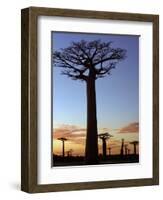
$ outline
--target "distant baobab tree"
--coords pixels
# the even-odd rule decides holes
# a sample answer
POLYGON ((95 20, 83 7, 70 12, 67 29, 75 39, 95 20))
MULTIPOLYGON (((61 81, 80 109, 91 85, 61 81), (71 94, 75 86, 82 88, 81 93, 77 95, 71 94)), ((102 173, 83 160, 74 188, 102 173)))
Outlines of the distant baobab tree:
POLYGON ((110 147, 108 148, 109 152, 109 157, 111 154, 111 152, 112 148, 110 147))
POLYGON ((102 133, 98 135, 99 137, 102 141, 103 157, 106 158, 107 154, 106 149, 107 149, 106 144, 106 139, 107 141, 110 137, 114 137, 112 135, 106 132, 107 133, 102 133))
POLYGON ((121 146, 120 155, 123 156, 124 154, 124 139, 122 139, 121 142, 121 146))
POLYGON ((128 149, 128 156, 130 153, 130 149, 128 149))
POLYGON ((112 48, 112 42, 103 42, 100 40, 88 41, 82 40, 78 42, 72 42, 70 46, 66 48, 64 48, 59 51, 55 51, 53 54, 53 62, 55 66, 63 68, 62 73, 64 75, 66 75, 74 80, 80 80, 86 82, 87 102, 87 132, 86 137, 85 158, 86 164, 93 164, 98 163, 98 136, 97 127, 96 104, 96 95, 95 82, 98 78, 102 78, 106 76, 111 74, 111 70, 115 68, 118 62, 122 60, 126 57, 126 50, 119 48, 112 48))
POLYGON ((70 157, 72 156, 73 149, 69 149, 67 152, 67 156, 70 157))
POLYGON ((126 144, 124 145, 125 151, 125 155, 129 154, 128 153, 128 144, 126 144))
POLYGON ((64 144, 66 140, 67 142, 67 138, 60 137, 62 138, 58 138, 58 140, 62 141, 62 153, 63 159, 65 156, 65 144, 64 144))
POLYGON ((135 156, 136 154, 136 146, 140 143, 137 141, 133 141, 129 143, 132 144, 134 149, 133 152, 135 156))

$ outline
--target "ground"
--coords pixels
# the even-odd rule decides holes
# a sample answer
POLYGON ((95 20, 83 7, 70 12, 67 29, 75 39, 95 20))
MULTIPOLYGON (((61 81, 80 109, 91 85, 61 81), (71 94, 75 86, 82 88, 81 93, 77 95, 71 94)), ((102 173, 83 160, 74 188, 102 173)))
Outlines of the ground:
MULTIPOLYGON (((136 155, 133 154, 129 155, 122 155, 124 156, 118 155, 112 155, 108 156, 105 158, 102 157, 104 156, 99 156, 99 162, 96 164, 112 164, 129 163, 138 163, 139 161, 139 155, 136 155)), ((53 166, 76 166, 85 165, 84 157, 82 156, 67 156, 63 158, 62 156, 53 155, 53 166)))

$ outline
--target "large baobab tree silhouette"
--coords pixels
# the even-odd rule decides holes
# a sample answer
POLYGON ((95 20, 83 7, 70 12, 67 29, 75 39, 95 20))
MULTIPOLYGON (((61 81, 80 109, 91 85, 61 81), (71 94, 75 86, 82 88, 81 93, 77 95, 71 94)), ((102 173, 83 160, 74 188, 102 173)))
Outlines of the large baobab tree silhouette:
POLYGON ((64 48, 59 51, 55 51, 53 54, 53 62, 55 66, 63 68, 62 73, 64 75, 66 75, 74 80, 80 80, 86 82, 87 104, 87 130, 86 139, 85 156, 85 160, 87 164, 94 164, 98 162, 98 138, 97 127, 96 104, 96 97, 95 82, 98 78, 102 78, 106 76, 106 75, 110 75, 112 69, 114 69, 118 62, 124 59, 126 54, 126 50, 119 48, 112 48, 112 42, 103 42, 100 40, 88 41, 82 40, 78 42, 72 42, 70 46, 66 48, 64 48))
POLYGON ((140 143, 137 141, 133 141, 129 143, 132 144, 134 149, 133 152, 135 156, 136 154, 136 146, 140 143))
POLYGON ((64 144, 66 140, 67 142, 67 138, 60 137, 62 138, 58 138, 58 140, 62 141, 62 153, 63 159, 65 156, 65 144, 64 144))
POLYGON ((107 154, 106 149, 107 149, 106 145, 106 141, 111 137, 113 137, 111 134, 107 133, 102 133, 98 135, 99 137, 102 141, 103 157, 106 158, 107 154))

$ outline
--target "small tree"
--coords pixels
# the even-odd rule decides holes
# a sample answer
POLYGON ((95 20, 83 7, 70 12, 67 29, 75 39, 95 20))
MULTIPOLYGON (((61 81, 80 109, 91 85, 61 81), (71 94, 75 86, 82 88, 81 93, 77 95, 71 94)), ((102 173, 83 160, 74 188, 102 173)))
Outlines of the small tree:
POLYGON ((121 142, 121 146, 120 155, 123 156, 124 154, 124 139, 122 139, 121 142))
POLYGON ((106 158, 107 154, 106 149, 107 149, 106 144, 106 139, 107 141, 110 137, 114 137, 110 134, 108 133, 102 133, 98 135, 99 137, 102 141, 103 157, 106 158))
POLYGON ((125 151, 125 155, 129 154, 128 153, 128 144, 126 144, 124 145, 125 151))
POLYGON ((126 50, 119 48, 114 48, 111 46, 112 42, 103 42, 100 40, 88 41, 82 40, 79 42, 74 42, 68 47, 60 50, 53 53, 53 58, 54 66, 63 68, 62 73, 64 75, 66 75, 74 80, 80 80, 86 82, 87 94, 87 130, 86 139, 85 158, 87 164, 93 164, 98 162, 98 143, 97 139, 98 139, 97 127, 96 104, 96 97, 95 82, 98 78, 102 78, 106 76, 111 74, 111 70, 114 69, 118 62, 124 59, 126 55, 126 50))
POLYGON ((136 146, 140 143, 137 141, 133 141, 129 143, 133 145, 133 152, 135 156, 136 154, 136 146))
POLYGON ((109 152, 109 157, 111 154, 111 152, 112 148, 110 147, 108 148, 109 152))
POLYGON ((127 152, 127 154, 130 155, 130 149, 128 147, 127 152))
POLYGON ((69 149, 67 152, 67 157, 71 157, 72 155, 73 149, 69 149))

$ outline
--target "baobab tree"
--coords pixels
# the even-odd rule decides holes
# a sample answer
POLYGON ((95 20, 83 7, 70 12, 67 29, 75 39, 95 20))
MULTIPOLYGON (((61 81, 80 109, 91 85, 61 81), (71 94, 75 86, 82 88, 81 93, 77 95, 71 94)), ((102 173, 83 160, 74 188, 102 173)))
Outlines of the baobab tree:
POLYGON ((121 142, 121 146, 120 155, 123 156, 124 154, 124 139, 122 139, 121 142))
POLYGON ((60 137, 62 138, 58 138, 58 140, 62 141, 62 153, 63 159, 65 156, 65 145, 64 144, 66 140, 67 142, 67 138, 60 137))
POLYGON ((66 75, 74 80, 80 80, 86 82, 87 106, 87 130, 86 139, 85 156, 85 160, 87 164, 93 164, 98 163, 98 135, 97 126, 96 103, 96 95, 95 82, 98 78, 102 78, 106 76, 111 74, 111 70, 115 68, 118 62, 122 60, 126 57, 126 50, 119 48, 112 48, 112 42, 103 42, 100 40, 88 41, 82 40, 78 42, 72 42, 70 46, 66 48, 64 48, 59 51, 55 51, 53 54, 53 60, 54 66, 63 68, 62 75, 66 75))
POLYGON ((98 135, 99 137, 102 141, 103 157, 106 158, 107 155, 106 150, 107 149, 106 145, 106 141, 111 137, 114 137, 112 135, 106 132, 107 133, 102 133, 98 135))
POLYGON ((129 154, 128 153, 128 144, 126 144, 124 145, 125 151, 125 155, 129 154))
POLYGON ((111 154, 111 152, 112 148, 110 147, 108 148, 109 152, 109 157, 111 154))
POLYGON ((67 152, 67 157, 71 157, 72 155, 73 149, 69 149, 67 152))
POLYGON ((129 151, 127 152, 129 156, 130 154, 130 149, 126 149, 129 151))
POLYGON ((134 149, 133 150, 134 155, 136 155, 136 146, 140 143, 137 141, 133 141, 129 143, 132 144, 134 149))

